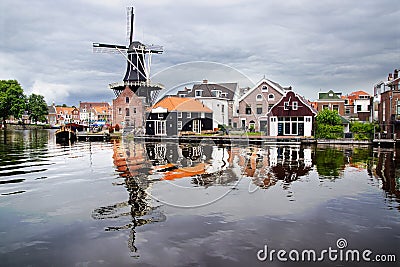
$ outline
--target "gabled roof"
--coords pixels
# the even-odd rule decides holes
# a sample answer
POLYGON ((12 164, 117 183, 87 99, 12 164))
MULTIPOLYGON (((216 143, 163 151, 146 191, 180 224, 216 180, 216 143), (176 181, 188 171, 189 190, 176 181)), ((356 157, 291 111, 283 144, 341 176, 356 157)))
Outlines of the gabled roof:
POLYGON ((273 88, 283 96, 285 93, 285 88, 280 85, 277 83, 265 78, 265 77, 261 79, 254 87, 247 91, 244 95, 239 98, 239 102, 243 100, 244 99, 255 90, 262 84, 265 83, 269 85, 269 86, 273 88))
POLYGON ((180 97, 172 96, 166 96, 154 105, 151 109, 162 108, 167 109, 170 113, 171 111, 194 112, 201 112, 212 113, 212 110, 203 105, 201 102, 193 98, 180 97))
MULTIPOLYGON (((364 91, 360 90, 353 92, 348 95, 344 96, 342 96, 342 99, 346 99, 348 100, 348 104, 353 105, 355 100, 361 99, 360 98, 360 96, 369 96, 371 98, 372 96, 368 93, 364 91)), ((369 100, 367 99, 362 99, 365 100, 369 100)))
POLYGON ((337 93, 332 90, 327 91, 329 92, 319 92, 319 96, 317 101, 320 100, 341 100, 342 93, 337 93))
POLYGON ((72 111, 76 108, 72 107, 56 107, 58 106, 55 107, 56 111, 57 114, 61 114, 62 111, 62 114, 72 114, 72 111))
POLYGON ((214 97, 212 93, 213 90, 219 90, 223 93, 227 93, 227 96, 221 98, 226 98, 230 100, 233 100, 236 93, 238 87, 238 83, 210 83, 206 82, 208 83, 194 84, 192 90, 187 91, 187 96, 190 97, 195 97, 195 91, 198 90, 202 90, 203 92, 202 96, 200 97, 214 97))
POLYGON ((48 106, 48 113, 51 114, 56 114, 57 113, 56 109, 54 105, 50 105, 52 106, 48 106))
POLYGON ((293 91, 287 91, 283 97, 268 111, 267 115, 272 114, 275 108, 281 106, 281 107, 285 106, 281 103, 284 102, 288 94, 292 94, 306 107, 314 114, 316 115, 319 112, 311 105, 313 104, 302 96, 298 94, 293 91))

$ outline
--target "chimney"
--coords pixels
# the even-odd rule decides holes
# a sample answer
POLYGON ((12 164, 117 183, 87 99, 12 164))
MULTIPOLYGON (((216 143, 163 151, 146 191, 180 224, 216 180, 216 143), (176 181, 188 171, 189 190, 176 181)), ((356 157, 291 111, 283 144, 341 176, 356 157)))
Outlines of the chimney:
POLYGON ((203 79, 203 84, 207 84, 208 82, 208 80, 207 79, 203 79))
POLYGON ((394 73, 393 79, 397 79, 398 77, 398 72, 400 72, 396 69, 395 68, 394 73))
POLYGON ((388 81, 391 81, 392 79, 392 73, 389 73, 388 77, 388 81))

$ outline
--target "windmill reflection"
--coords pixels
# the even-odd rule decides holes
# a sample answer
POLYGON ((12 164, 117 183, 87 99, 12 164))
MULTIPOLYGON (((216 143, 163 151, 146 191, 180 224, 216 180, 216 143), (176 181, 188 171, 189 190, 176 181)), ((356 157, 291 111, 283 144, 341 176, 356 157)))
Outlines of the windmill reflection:
POLYGON ((131 142, 125 143, 118 141, 114 141, 113 154, 113 160, 120 177, 124 179, 124 183, 113 183, 117 186, 124 185, 129 193, 128 201, 121 202, 95 209, 92 213, 92 218, 100 220, 109 219, 115 219, 117 225, 106 227, 105 231, 111 231, 130 230, 128 245, 132 252, 138 252, 135 243, 135 228, 150 223, 166 221, 165 215, 156 207, 150 206, 150 198, 146 191, 151 184, 146 178, 149 169, 149 164, 146 158, 146 152, 144 144, 131 142))

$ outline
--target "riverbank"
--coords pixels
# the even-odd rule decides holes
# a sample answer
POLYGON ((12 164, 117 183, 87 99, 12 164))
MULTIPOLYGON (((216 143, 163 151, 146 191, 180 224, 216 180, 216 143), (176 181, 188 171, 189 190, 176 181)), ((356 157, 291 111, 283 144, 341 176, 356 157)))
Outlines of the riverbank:
MULTIPOLYGON (((6 125, 6 129, 9 130, 25 130, 42 129, 49 129, 51 128, 50 125, 46 124, 19 124, 7 123, 6 125)), ((2 129, 4 129, 3 127, 2 129)))

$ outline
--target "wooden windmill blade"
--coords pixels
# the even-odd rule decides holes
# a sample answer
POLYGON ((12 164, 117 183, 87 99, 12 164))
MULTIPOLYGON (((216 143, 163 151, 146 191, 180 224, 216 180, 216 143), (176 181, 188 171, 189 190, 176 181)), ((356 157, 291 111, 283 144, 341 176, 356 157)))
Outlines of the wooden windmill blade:
POLYGON ((110 44, 98 43, 93 43, 93 52, 96 53, 103 53, 118 54, 122 53, 125 54, 127 53, 128 47, 121 45, 110 44))

